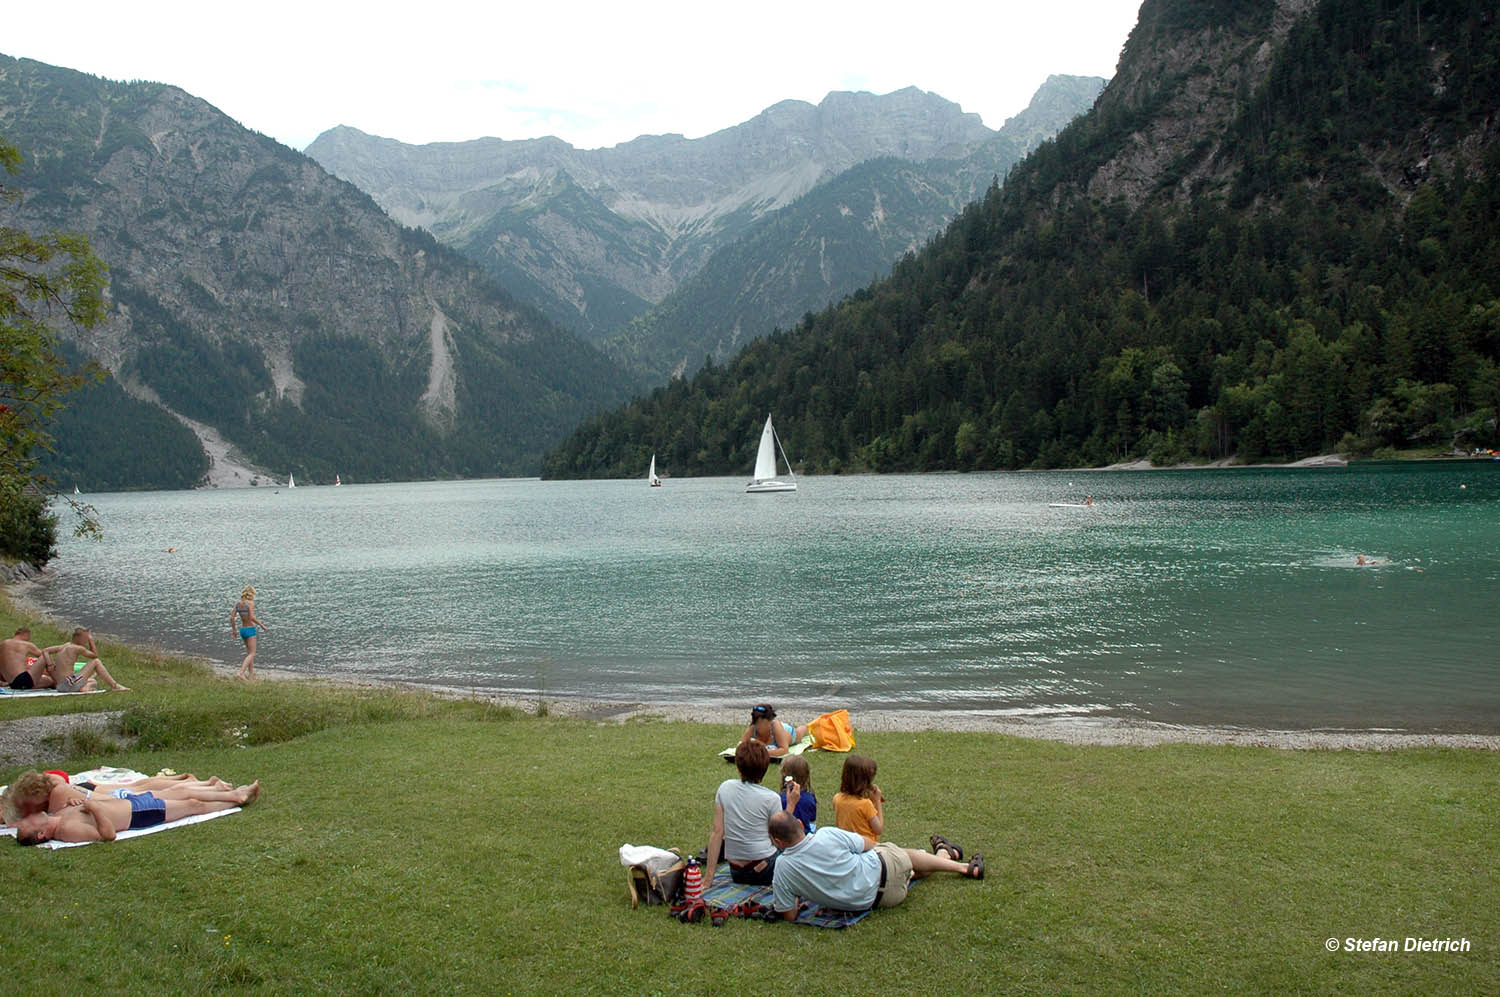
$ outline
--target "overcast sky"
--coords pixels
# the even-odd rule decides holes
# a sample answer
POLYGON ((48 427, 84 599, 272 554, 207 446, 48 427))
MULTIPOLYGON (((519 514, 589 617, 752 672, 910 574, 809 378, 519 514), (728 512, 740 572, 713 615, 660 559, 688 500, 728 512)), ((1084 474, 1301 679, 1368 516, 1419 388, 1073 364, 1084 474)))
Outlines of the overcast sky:
POLYGON ((913 85, 956 102, 995 129, 1023 107, 1051 73, 1111 77, 1140 5, 1138 0, 920 0, 845 2, 766 0, 742 5, 695 1, 466 3, 443 0, 353 4, 275 0, 251 3, 76 1, 68 4, 14 3, 0 22, 0 51, 117 80, 150 80, 176 85, 210 102, 244 125, 301 150, 326 128, 341 124, 411 143, 555 135, 580 148, 608 147, 644 134, 676 132, 694 138, 740 123, 782 99, 818 102, 832 89, 883 93, 913 85))

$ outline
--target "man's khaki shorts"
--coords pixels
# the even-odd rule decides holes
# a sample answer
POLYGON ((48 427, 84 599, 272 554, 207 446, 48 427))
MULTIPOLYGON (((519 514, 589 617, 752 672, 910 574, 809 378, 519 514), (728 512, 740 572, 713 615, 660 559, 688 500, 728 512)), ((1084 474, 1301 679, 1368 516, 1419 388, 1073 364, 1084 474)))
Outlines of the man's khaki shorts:
POLYGON ((878 854, 885 871, 885 883, 878 902, 878 907, 885 908, 894 907, 903 902, 907 895, 908 887, 913 874, 913 868, 910 857, 902 847, 889 842, 877 842, 872 849, 878 854))

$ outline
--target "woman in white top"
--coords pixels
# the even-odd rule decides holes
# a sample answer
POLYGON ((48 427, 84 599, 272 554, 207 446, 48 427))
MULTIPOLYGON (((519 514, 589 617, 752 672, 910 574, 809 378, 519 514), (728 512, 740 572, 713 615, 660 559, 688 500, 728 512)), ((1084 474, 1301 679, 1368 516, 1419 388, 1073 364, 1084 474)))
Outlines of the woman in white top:
POLYGON ((726 780, 718 788, 715 798, 715 814, 703 873, 706 882, 711 882, 721 854, 729 862, 732 881, 747 884, 770 884, 778 851, 769 836, 768 823, 771 815, 783 809, 779 795, 760 784, 770 763, 765 746, 757 742, 746 742, 736 747, 735 760, 739 778, 726 780))

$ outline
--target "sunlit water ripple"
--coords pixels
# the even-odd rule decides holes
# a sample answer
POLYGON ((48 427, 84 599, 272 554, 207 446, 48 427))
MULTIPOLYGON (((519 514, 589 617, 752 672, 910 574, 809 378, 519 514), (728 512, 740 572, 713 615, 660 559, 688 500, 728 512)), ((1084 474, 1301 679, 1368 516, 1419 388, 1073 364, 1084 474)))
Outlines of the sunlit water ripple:
POLYGON ((1500 465, 1467 463, 1437 467, 806 478, 796 495, 745 495, 740 479, 590 482, 484 481, 90 496, 107 529, 102 545, 67 539, 54 573, 32 595, 55 615, 123 638, 237 662, 227 615, 243 583, 255 583, 269 629, 259 663, 315 675, 389 678, 529 697, 744 704, 754 699, 816 707, 958 709, 1005 715, 1118 715, 1174 723, 1499 732, 1500 465), (1093 509, 1048 507, 1091 495, 1093 509), (1360 552, 1385 563, 1356 568, 1360 552))

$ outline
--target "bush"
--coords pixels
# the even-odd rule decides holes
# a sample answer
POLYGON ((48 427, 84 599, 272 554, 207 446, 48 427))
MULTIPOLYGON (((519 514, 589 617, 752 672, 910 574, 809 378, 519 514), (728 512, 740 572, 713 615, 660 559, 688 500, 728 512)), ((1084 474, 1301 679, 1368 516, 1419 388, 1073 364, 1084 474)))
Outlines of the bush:
POLYGON ((42 567, 55 556, 57 517, 48 511, 46 497, 20 482, 7 482, 0 486, 0 556, 42 567))

